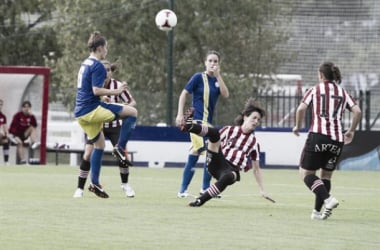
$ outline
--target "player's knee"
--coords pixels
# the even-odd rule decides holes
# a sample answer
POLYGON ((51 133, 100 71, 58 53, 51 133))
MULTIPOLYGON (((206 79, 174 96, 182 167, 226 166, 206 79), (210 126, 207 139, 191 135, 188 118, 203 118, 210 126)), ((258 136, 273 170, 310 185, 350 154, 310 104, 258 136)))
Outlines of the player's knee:
POLYGON ((219 141, 220 137, 220 135, 218 129, 214 128, 209 128, 208 135, 209 137, 209 141, 213 143, 215 143, 219 141))
POLYGON ((80 170, 85 171, 89 171, 91 166, 90 163, 91 162, 87 160, 83 160, 81 164, 80 165, 80 170))
POLYGON ((226 185, 231 185, 236 182, 236 174, 232 171, 230 171, 221 176, 220 181, 222 182, 226 185))

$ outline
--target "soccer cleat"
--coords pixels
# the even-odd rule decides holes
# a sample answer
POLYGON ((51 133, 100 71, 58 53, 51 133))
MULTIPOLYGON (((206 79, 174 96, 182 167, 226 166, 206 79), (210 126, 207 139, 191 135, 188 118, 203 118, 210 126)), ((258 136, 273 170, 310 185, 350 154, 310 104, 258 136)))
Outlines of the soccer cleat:
POLYGON ((112 155, 120 161, 123 165, 127 167, 132 166, 134 165, 127 159, 127 158, 124 152, 122 152, 124 151, 118 148, 119 147, 114 147, 112 154, 112 155))
POLYGON ((95 193, 95 195, 99 196, 97 197, 105 198, 109 198, 108 194, 103 190, 101 185, 90 184, 89 188, 87 189, 91 192, 95 193))
POLYGON ((322 217, 322 213, 314 209, 312 212, 311 217, 312 220, 322 220, 321 215, 322 217))
POLYGON ((40 142, 34 142, 31 147, 33 150, 38 148, 40 146, 40 142))
POLYGON ((179 129, 183 132, 190 130, 186 128, 186 125, 191 124, 192 124, 194 112, 194 108, 192 107, 190 107, 185 113, 183 117, 183 123, 179 125, 179 129))
POLYGON ((322 221, 323 220, 326 220, 332 214, 332 210, 337 207, 338 207, 339 203, 337 199, 333 197, 329 197, 329 198, 325 200, 325 208, 321 216, 322 221))
POLYGON ((177 197, 180 198, 187 198, 189 195, 190 194, 186 191, 182 192, 178 192, 177 197))
POLYGON ((200 199, 196 199, 195 201, 189 203, 188 205, 191 207, 199 207, 203 205, 203 204, 200 199))
POLYGON ((73 196, 73 198, 82 198, 83 197, 83 193, 84 193, 83 189, 79 188, 77 188, 73 196))
POLYGON ((132 198, 135 196, 135 192, 131 186, 127 183, 123 183, 122 182, 121 187, 125 193, 127 197, 132 198))

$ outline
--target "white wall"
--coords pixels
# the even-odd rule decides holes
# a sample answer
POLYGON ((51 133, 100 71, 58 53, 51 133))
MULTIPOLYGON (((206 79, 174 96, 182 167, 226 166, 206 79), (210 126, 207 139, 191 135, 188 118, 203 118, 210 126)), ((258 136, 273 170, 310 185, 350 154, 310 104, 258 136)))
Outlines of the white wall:
MULTIPOLYGON (((134 156, 134 161, 139 165, 147 165, 150 167, 162 167, 170 165, 174 165, 183 166, 187 160, 188 153, 190 148, 190 142, 144 141, 131 140, 128 144, 128 150, 137 152, 134 156)), ((306 139, 307 133, 301 133, 300 137, 297 137, 290 132, 273 132, 257 131, 256 135, 261 146, 261 151, 265 153, 266 165, 295 166, 297 166, 304 143, 306 139)), ((52 147, 56 144, 66 144, 69 148, 82 149, 84 143, 82 130, 76 122, 69 123, 55 122, 49 122, 48 129, 47 146, 52 147), (71 134, 70 138, 66 137, 67 134, 71 134), (65 130, 71 133, 64 133, 65 130), (61 138, 60 135, 66 135, 61 138)), ((112 150, 112 144, 108 140, 106 143, 106 150, 112 150)), ((71 165, 77 165, 76 157, 73 154, 71 165)), ((201 156, 199 162, 204 162, 204 156, 201 156)))
MULTIPOLYGON (((257 132, 256 135, 261 146, 261 151, 266 153, 266 165, 271 165, 292 166, 290 167, 298 166, 300 156, 307 134, 303 133, 297 138, 293 133, 287 132, 257 132)), ((190 142, 166 142, 144 141, 130 141, 127 148, 138 152, 134 157, 135 162, 149 162, 149 166, 164 166, 166 162, 177 162, 183 165, 186 161, 190 146, 190 142)), ((199 162, 202 162, 202 157, 199 162)))

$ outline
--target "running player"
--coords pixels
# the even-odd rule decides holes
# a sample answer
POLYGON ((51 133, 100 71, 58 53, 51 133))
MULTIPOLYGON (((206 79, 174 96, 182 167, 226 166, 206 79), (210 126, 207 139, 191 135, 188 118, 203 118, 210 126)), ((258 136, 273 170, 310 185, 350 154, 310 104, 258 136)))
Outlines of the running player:
POLYGON ((103 189, 99 182, 100 169, 105 145, 104 135, 102 131, 104 122, 109 122, 115 119, 121 118, 123 122, 122 124, 117 146, 113 150, 115 156, 122 162, 129 165, 124 152, 131 124, 124 121, 131 117, 136 122, 137 110, 133 107, 127 105, 103 102, 100 97, 110 95, 119 95, 127 88, 127 84, 121 84, 116 90, 104 88, 104 84, 107 74, 106 70, 100 60, 104 60, 107 53, 107 40, 98 32, 93 32, 88 41, 88 46, 90 50, 90 56, 82 63, 78 73, 76 104, 74 112, 76 118, 79 124, 87 135, 89 140, 95 145, 90 157, 91 173, 91 182, 90 186, 99 197, 107 198, 108 194, 103 189))
MULTIPOLYGON (((75 198, 79 198, 83 197, 84 186, 88 176, 90 169, 90 156, 93 149, 93 145, 89 143, 86 143, 85 150, 82 161, 80 165, 77 188, 73 196, 75 198)), ((110 140, 113 146, 117 146, 118 139, 120 132, 121 125, 119 120, 113 120, 112 122, 108 122, 104 123, 103 131, 105 138, 110 140)), ((128 182, 129 178, 129 166, 118 160, 120 174, 121 180, 121 187, 125 193, 127 197, 135 197, 135 192, 128 182)), ((127 88, 119 95, 114 95, 104 96, 103 100, 109 103, 122 103, 125 105, 135 106, 137 103, 127 88)), ((103 64, 107 72, 107 77, 104 86, 105 88, 113 90, 117 88, 123 83, 112 78, 112 73, 117 69, 116 65, 112 64, 108 61, 102 61, 103 64)), ((135 122, 133 121, 133 117, 129 117, 125 120, 132 123, 129 133, 127 142, 135 126, 135 122)), ((90 185, 90 191, 94 193, 94 190, 90 185)), ((126 158, 129 153, 125 152, 126 158)))
POLYGON ((207 168, 209 172, 217 181, 213 184, 199 197, 194 201, 188 204, 192 207, 199 207, 212 198, 217 196, 226 189, 227 186, 231 185, 240 180, 240 171, 242 170, 246 172, 253 167, 253 172, 261 194, 264 198, 268 197, 264 191, 262 175, 261 169, 259 163, 259 157, 260 149, 254 133, 256 128, 265 114, 264 110, 256 106, 253 99, 248 99, 243 110, 235 120, 237 125, 235 126, 226 126, 219 130, 215 128, 204 125, 193 123, 192 118, 192 112, 184 116, 185 123, 182 124, 180 128, 203 137, 207 136, 209 139, 207 150, 207 168))
MULTIPOLYGON (((206 56, 204 64, 206 68, 205 72, 200 72, 193 75, 181 93, 178 103, 178 111, 176 119, 176 124, 179 125, 184 122, 183 119, 183 113, 186 101, 188 95, 192 95, 192 105, 194 108, 194 121, 201 124, 211 125, 215 108, 219 95, 228 99, 229 91, 220 73, 220 54, 215 51, 209 51, 206 56)), ((188 157, 187 163, 185 164, 180 189, 177 195, 180 198, 187 197, 188 195, 187 189, 194 175, 196 165, 200 155, 206 150, 205 138, 199 136, 195 134, 190 134, 192 147, 188 157)), ((204 164, 203 181, 201 193, 210 186, 211 177, 207 170, 206 164, 204 164)))
POLYGON ((306 185, 315 195, 314 209, 311 215, 311 219, 324 220, 328 218, 331 214, 333 209, 337 207, 339 203, 337 199, 330 195, 332 174, 336 167, 338 159, 342 151, 343 145, 351 142, 354 136, 355 131, 361 119, 361 111, 351 96, 340 85, 342 78, 339 68, 331 62, 326 62, 320 65, 318 74, 319 78, 319 84, 308 90, 305 94, 296 112, 296 124, 293 129, 293 133, 298 136, 306 111, 309 106, 312 108, 312 120, 307 139, 301 156, 299 170, 300 176, 306 185), (343 113, 346 108, 352 112, 352 119, 351 124, 347 132, 343 133, 342 122, 343 113), (319 178, 316 174, 318 169, 321 169, 319 178), (324 210, 321 214, 321 209, 324 204, 324 210))

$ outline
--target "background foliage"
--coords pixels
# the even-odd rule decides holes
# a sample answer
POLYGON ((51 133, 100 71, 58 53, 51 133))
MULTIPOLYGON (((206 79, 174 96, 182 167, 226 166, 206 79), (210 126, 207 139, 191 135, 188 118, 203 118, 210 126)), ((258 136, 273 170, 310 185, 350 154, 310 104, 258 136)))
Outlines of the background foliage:
POLYGON ((58 40, 56 32, 53 26, 45 24, 52 19, 52 13, 55 9, 52 1, 42 1, 38 0, 20 1, 2 0, 0 6, 0 65, 44 65, 44 55, 46 55, 51 51, 55 51, 57 56, 61 56, 58 46, 58 40))
MULTIPOLYGON (((169 7, 169 1, 155 0, 130 1, 126 0, 108 1, 96 0, 60 1, 35 1, 36 6, 45 6, 46 2, 51 3, 44 9, 24 9, 28 14, 37 13, 50 18, 48 24, 36 30, 40 34, 45 34, 45 43, 28 50, 39 52, 38 56, 28 55, 35 65, 44 64, 52 67, 51 91, 50 95, 51 101, 61 101, 69 110, 73 110, 76 88, 76 74, 80 64, 89 54, 86 45, 90 33, 96 30, 100 30, 109 42, 108 60, 119 63, 119 70, 114 78, 127 81, 138 104, 140 124, 150 125, 165 121, 167 102, 167 34, 155 27, 154 18, 158 10, 169 7), (42 46, 45 50, 37 49, 42 46), (37 56, 39 60, 32 59, 37 56)), ((274 73, 280 64, 289 59, 277 49, 278 45, 287 41, 286 23, 278 20, 277 16, 289 14, 290 8, 271 4, 272 1, 242 0, 211 1, 199 0, 177 0, 173 6, 178 18, 178 24, 174 31, 173 76, 173 114, 176 115, 178 95, 193 73, 204 70, 204 56, 208 50, 219 50, 222 55, 222 73, 232 95, 229 99, 219 103, 215 123, 223 124, 231 122, 247 97, 255 95, 258 86, 253 84, 252 78, 247 78, 249 73, 259 73, 263 74, 274 73)), ((33 64, 28 61, 13 61, 12 64, 33 64)), ((18 6, 10 0, 9 5, 18 6)), ((4 59, 3 64, 12 63, 4 59)), ((18 4, 20 8, 25 6, 18 4)))

